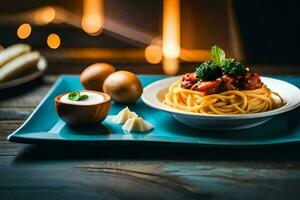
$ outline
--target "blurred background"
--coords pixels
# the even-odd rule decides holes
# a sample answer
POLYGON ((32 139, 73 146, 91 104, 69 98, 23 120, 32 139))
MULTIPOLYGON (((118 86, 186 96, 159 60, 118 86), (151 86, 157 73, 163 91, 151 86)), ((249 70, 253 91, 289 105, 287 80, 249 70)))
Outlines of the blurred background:
POLYGON ((210 58, 209 51, 212 45, 217 44, 225 50, 228 57, 235 57, 254 67, 263 74, 300 74, 300 61, 299 56, 300 38, 300 24, 298 15, 299 1, 288 1, 254 0, 250 1, 236 0, 38 0, 10 0, 0 2, 0 49, 4 48, 15 43, 28 43, 35 49, 39 50, 48 60, 48 74, 79 73, 87 66, 96 62, 106 62, 112 64, 119 69, 125 69, 137 73, 160 74, 179 74, 193 70, 200 63, 210 58))

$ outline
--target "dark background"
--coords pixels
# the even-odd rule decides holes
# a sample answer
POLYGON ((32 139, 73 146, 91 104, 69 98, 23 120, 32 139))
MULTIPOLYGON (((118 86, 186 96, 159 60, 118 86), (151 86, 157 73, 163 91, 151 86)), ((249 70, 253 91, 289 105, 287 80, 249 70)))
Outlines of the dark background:
MULTIPOLYGON (((252 64, 299 65, 300 30, 299 13, 300 1, 287 1, 253 0, 249 1, 241 0, 235 0, 233 3, 237 24, 236 28, 239 32, 246 62, 252 64)), ((33 26, 33 30, 31 36, 25 40, 20 40, 16 35, 16 29, 23 22, 15 23, 6 23, 1 16, 19 14, 25 11, 42 6, 49 5, 54 5, 61 6, 79 15, 82 15, 82 2, 78 0, 73 1, 69 0, 51 0, 53 1, 43 0, 38 1, 30 0, 23 1, 12 0, 0 2, 0 45, 7 46, 17 42, 25 42, 31 44, 34 48, 47 49, 45 39, 49 33, 55 32, 62 36, 62 44, 60 48, 85 47, 118 48, 144 48, 146 44, 140 44, 132 43, 114 36, 114 34, 104 31, 99 37, 91 37, 79 29, 66 24, 52 24, 45 26, 33 26)), ((182 48, 204 49, 208 49, 214 44, 218 44, 226 50, 230 50, 230 42, 227 29, 228 24, 227 20, 228 14, 226 10, 226 0, 181 0, 181 13, 182 43, 182 48)), ((105 3, 105 16, 144 30, 160 37, 162 29, 162 0, 107 0, 105 3)))
POLYGON ((283 64, 300 64, 299 54, 300 40, 300 19, 299 15, 300 1, 289 1, 254 0, 250 1, 236 0, 236 6, 237 18, 239 23, 244 44, 246 54, 249 62, 254 63, 283 64))

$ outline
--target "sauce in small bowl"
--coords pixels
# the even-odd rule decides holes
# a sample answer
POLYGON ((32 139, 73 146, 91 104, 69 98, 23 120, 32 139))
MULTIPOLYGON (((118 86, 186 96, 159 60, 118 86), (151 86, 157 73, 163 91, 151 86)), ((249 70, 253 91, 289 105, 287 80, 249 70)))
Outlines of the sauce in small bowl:
POLYGON ((55 98, 55 107, 58 114, 60 118, 68 124, 74 125, 87 124, 94 124, 102 122, 106 117, 108 115, 111 103, 111 97, 105 93, 95 91, 87 90, 83 90, 79 92, 81 96, 85 96, 86 97, 78 100, 73 100, 69 98, 70 93, 64 93, 60 95, 55 98))

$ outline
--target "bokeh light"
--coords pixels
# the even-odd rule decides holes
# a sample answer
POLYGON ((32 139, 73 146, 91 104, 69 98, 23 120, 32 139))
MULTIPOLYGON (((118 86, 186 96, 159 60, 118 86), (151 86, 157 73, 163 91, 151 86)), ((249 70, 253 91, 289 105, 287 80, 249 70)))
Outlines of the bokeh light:
POLYGON ((61 40, 59 36, 60 35, 58 35, 54 33, 53 33, 49 35, 47 39, 47 43, 50 48, 52 49, 56 49, 60 46, 61 42, 61 40))
POLYGON ((102 30, 102 25, 98 22, 102 19, 99 16, 95 15, 86 15, 88 16, 84 16, 82 20, 82 29, 86 32, 91 35, 98 35, 100 34, 102 30))
POLYGON ((150 45, 146 47, 145 52, 145 57, 148 62, 152 64, 157 64, 161 62, 162 58, 162 50, 160 46, 156 45, 150 45))
POLYGON ((41 25, 45 25, 51 22, 55 19, 56 13, 55 9, 53 7, 49 6, 42 8, 36 11, 35 16, 34 14, 34 19, 37 24, 41 25))
POLYGON ((17 30, 17 36, 21 39, 25 39, 29 37, 31 33, 31 29, 32 31, 30 24, 26 23, 25 23, 21 25, 20 25, 17 30))
POLYGON ((104 15, 103 0, 83 0, 83 14, 82 21, 81 25, 83 30, 87 33, 94 36, 97 35, 98 35, 102 32, 103 28, 104 20, 104 15))

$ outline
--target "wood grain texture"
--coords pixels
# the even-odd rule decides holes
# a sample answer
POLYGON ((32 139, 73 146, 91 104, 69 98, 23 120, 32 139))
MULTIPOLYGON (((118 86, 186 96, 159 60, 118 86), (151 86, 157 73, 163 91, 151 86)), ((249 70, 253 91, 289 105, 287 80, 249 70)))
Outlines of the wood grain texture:
POLYGON ((237 163, 223 162, 178 161, 136 160, 117 160, 115 159, 106 161, 96 160, 37 160, 32 161, 24 160, 14 160, 10 157, 6 157, 1 163, 0 195, 6 199, 33 198, 53 199, 58 198, 70 199, 74 198, 95 199, 99 198, 112 199, 282 199, 288 196, 288 199, 296 199, 299 197, 300 175, 299 164, 292 164, 284 165, 276 163, 255 163, 241 162, 237 163), (34 197, 36 193, 39 193, 38 197, 34 197))
POLYGON ((12 143, 6 141, 6 136, 19 127, 33 110, 46 93, 57 76, 47 76, 41 84, 20 93, 19 95, 0 100, 0 199, 8 200, 13 199, 112 199, 224 199, 300 199, 300 148, 299 144, 289 145, 279 145, 262 148, 236 148, 232 149, 224 148, 206 148, 167 146, 62 146, 43 146, 12 143))

